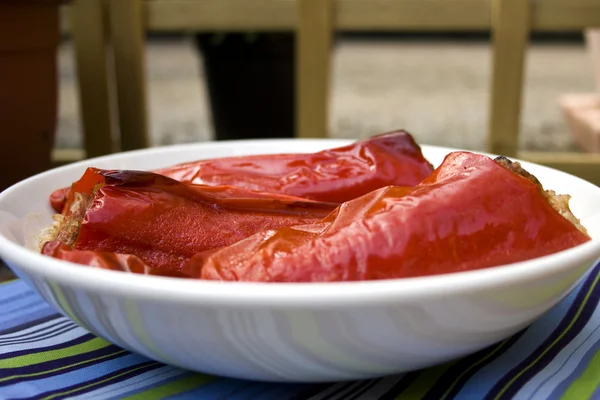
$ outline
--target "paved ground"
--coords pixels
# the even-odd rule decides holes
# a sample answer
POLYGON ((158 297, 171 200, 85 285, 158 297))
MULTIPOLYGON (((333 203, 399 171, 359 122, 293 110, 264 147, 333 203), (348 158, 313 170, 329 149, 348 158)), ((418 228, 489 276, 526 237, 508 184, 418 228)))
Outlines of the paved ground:
MULTIPOLYGON (((402 127, 412 131, 421 143, 445 145, 474 149, 483 148, 487 122, 488 87, 490 78, 490 50, 486 43, 428 42, 346 40, 337 44, 334 53, 332 95, 331 136, 356 138, 402 127)), ((148 61, 152 144, 156 145, 211 140, 212 131, 204 83, 196 53, 187 39, 151 41, 148 47, 148 61)), ((534 150, 561 150, 576 149, 558 108, 557 101, 561 95, 571 92, 588 92, 594 89, 590 60, 583 46, 565 43, 536 45, 531 48, 527 68, 527 84, 524 103, 522 147, 534 150)), ((71 45, 63 44, 60 54, 61 65, 60 121, 57 142, 58 147, 77 147, 81 145, 71 45)))

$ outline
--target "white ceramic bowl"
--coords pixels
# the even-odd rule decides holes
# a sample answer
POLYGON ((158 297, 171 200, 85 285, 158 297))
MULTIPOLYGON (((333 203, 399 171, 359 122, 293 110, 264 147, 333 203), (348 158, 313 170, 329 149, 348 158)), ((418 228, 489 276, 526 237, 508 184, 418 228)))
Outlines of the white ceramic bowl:
MULTIPOLYGON (((522 329, 564 297, 600 256, 600 188, 570 175, 544 167, 523 163, 546 187, 572 195, 572 211, 582 219, 594 238, 591 242, 554 255, 521 263, 471 272, 398 280, 345 283, 274 284, 189 281, 172 278, 133 275, 75 265, 36 254, 23 245, 39 227, 50 224, 49 192, 79 179, 86 166, 110 168, 151 169, 196 159, 239 154, 284 152, 311 152, 348 143, 340 140, 265 140, 246 142, 221 142, 148 149, 89 160, 49 171, 26 180, 0 194, 0 254, 19 276, 31 284, 50 304, 88 330, 122 347, 162 362, 205 373, 248 379, 276 381, 328 381, 369 378, 422 368, 477 351, 522 329)), ((452 149, 423 146, 424 154, 437 166, 452 149)))

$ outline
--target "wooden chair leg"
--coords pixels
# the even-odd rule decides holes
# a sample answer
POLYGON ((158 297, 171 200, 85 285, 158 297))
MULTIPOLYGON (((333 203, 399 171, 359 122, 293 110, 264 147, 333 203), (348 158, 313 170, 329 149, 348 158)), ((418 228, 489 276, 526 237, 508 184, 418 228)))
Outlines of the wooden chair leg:
POLYGON ((75 50, 75 58, 76 62, 84 139, 85 152, 87 157, 92 157, 109 154, 115 151, 115 141, 113 133, 113 121, 111 111, 110 84, 109 73, 107 62, 107 34, 105 23, 104 0, 73 1, 70 24, 75 50))
POLYGON ((600 153, 551 152, 527 152, 523 151, 518 153, 518 158, 547 166, 572 174, 600 186, 600 153))
POLYGON ((303 138, 326 137, 328 130, 329 92, 329 73, 331 54, 331 47, 333 27, 332 14, 333 0, 298 0, 297 53, 297 136, 303 138))
POLYGON ((123 151, 149 147, 148 132, 144 40, 144 31, 141 0, 109 0, 109 12, 112 37, 112 43, 114 58, 115 78, 117 85, 117 98, 119 114, 120 140, 120 149, 123 151))
POLYGON ((520 127, 520 113, 522 100, 524 63, 530 25, 531 0, 493 0, 492 19, 493 41, 493 63, 490 110, 490 121, 487 146, 489 152, 510 156, 515 156, 517 152, 520 127))

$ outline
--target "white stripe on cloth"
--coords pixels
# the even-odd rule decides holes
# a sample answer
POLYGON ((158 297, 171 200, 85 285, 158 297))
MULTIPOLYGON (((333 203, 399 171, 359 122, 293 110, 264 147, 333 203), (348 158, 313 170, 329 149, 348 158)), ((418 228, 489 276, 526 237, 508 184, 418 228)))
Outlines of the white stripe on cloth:
MULTIPOLYGON (((32 326, 28 328, 6 334, 0 335, 0 341, 5 340, 13 339, 17 337, 20 339, 22 335, 31 335, 35 332, 41 333, 44 330, 49 329, 56 325, 60 323, 69 322, 74 323, 67 318, 62 316, 55 319, 50 320, 40 324, 32 326)), ((28 322, 27 320, 23 322, 28 322)), ((25 338, 25 336, 22 337, 25 338)))
POLYGON ((19 351, 40 349, 65 343, 76 339, 89 333, 82 328, 76 326, 76 328, 62 334, 58 336, 40 340, 35 342, 25 343, 16 343, 4 346, 2 346, 2 353, 4 354, 11 353, 19 351))
POLYGON ((600 307, 597 307, 589 321, 579 334, 567 344, 547 366, 539 372, 526 383, 516 395, 517 397, 547 399, 555 388, 569 376, 579 365, 583 359, 592 348, 600 339, 600 327, 598 323, 600 320, 600 307))

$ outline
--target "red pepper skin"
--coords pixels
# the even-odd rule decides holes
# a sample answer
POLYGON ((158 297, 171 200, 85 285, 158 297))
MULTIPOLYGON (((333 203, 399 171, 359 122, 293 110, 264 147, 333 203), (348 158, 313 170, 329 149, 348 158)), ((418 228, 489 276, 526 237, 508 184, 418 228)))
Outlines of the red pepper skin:
POLYGON ((73 250, 63 242, 56 240, 47 242, 43 245, 41 253, 61 260, 97 268, 139 274, 167 276, 185 278, 186 276, 176 271, 172 270, 157 268, 151 268, 138 257, 133 255, 97 251, 73 250))
POLYGON ((433 167, 424 157, 419 146, 410 134, 404 131, 397 131, 380 135, 342 147, 309 154, 286 154, 246 156, 196 161, 154 171, 186 183, 213 185, 230 185, 258 191, 283 194, 320 201, 340 203, 350 200, 382 187, 390 185, 403 186, 413 186, 419 183, 433 172, 433 167))
MULTIPOLYGON (((74 192, 90 194, 96 185, 104 182, 103 177, 96 172, 100 169, 92 168, 88 168, 80 179, 73 183, 71 187, 58 189, 53 192, 50 196, 50 204, 55 211, 64 215, 68 214, 68 210, 74 200, 74 192)), ((304 202, 309 200, 296 197, 279 194, 267 193, 249 190, 237 187, 225 185, 216 186, 196 185, 204 192, 216 199, 232 198, 260 198, 275 199, 304 202)))
POLYGON ((413 277, 480 269, 531 259, 570 248, 590 240, 587 235, 552 208, 536 184, 485 156, 464 152, 456 152, 448 155, 440 167, 427 179, 412 189, 392 187, 383 188, 344 204, 321 223, 300 227, 286 227, 259 233, 232 245, 210 253, 196 255, 181 273, 194 277, 211 280, 280 282, 355 281, 413 277))
POLYGON ((96 185, 103 183, 104 180, 102 176, 96 173, 97 169, 93 168, 88 168, 80 179, 67 188, 56 189, 50 196, 50 203, 53 209, 57 212, 66 215, 74 200, 74 193, 83 193, 90 194, 96 185))
MULTIPOLYGON (((341 203, 358 197, 378 188, 391 185, 404 186, 414 186, 431 174, 433 167, 424 157, 419 146, 410 134, 404 131, 397 131, 376 136, 342 147, 311 154, 287 154, 248 156, 195 161, 157 170, 155 172, 185 183, 215 186, 233 186, 246 189, 248 194, 243 197, 254 197, 249 191, 263 192, 291 196, 325 202, 341 203)), ((77 191, 81 192, 81 183, 76 183, 70 188, 59 188, 50 195, 50 203, 55 212, 62 213, 73 200, 73 192, 77 191)), ((91 175, 82 184, 94 183, 95 176, 91 175)))
POLYGON ((196 253, 215 248, 226 246, 261 231, 291 225, 312 223, 323 218, 335 208, 335 204, 295 199, 285 196, 255 194, 254 198, 229 197, 233 193, 246 193, 238 188, 226 187, 221 193, 218 187, 209 188, 193 185, 188 185, 154 173, 137 171, 108 171, 89 168, 80 181, 73 184, 85 195, 92 196, 93 200, 85 212, 76 239, 72 244, 73 250, 87 250, 135 255, 153 268, 163 268, 178 269, 196 253), (97 184, 100 179, 104 183, 97 184))
POLYGON ((68 188, 64 188, 58 189, 51 193, 49 200, 52 208, 58 213, 62 213, 65 208, 71 189, 69 186, 68 188))

